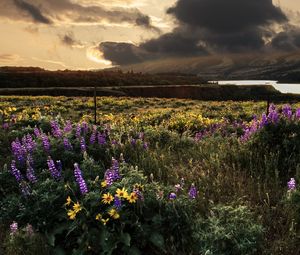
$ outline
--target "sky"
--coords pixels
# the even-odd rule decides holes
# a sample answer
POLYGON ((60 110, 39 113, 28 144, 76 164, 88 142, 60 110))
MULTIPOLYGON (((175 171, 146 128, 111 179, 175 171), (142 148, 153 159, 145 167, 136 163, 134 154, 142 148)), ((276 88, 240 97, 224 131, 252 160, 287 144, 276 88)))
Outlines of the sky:
POLYGON ((138 64, 143 62, 168 58, 177 58, 193 56, 205 56, 231 53, 270 52, 300 50, 300 1, 293 0, 223 0, 0 0, 0 66, 37 66, 51 70, 64 69, 98 69, 131 64, 138 64))

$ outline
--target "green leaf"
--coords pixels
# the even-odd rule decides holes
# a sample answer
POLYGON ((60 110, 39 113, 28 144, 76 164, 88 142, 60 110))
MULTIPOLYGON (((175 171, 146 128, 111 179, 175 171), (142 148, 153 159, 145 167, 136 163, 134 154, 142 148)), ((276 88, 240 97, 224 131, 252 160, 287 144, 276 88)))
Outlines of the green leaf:
POLYGON ((159 248, 163 249, 164 247, 164 239, 162 235, 159 233, 155 232, 151 234, 150 239, 150 240, 153 244, 154 245, 159 248))
POLYGON ((131 237, 129 233, 122 233, 120 238, 122 243, 123 243, 127 246, 130 246, 131 241, 131 237))

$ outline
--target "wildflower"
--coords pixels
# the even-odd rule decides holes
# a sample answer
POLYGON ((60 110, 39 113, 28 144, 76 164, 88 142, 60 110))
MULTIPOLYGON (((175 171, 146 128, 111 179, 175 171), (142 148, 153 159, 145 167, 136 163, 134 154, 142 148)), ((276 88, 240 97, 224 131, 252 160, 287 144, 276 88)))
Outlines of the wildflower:
POLYGON ((91 135, 90 138, 90 144, 94 144, 96 140, 96 131, 94 130, 91 135))
POLYGON ((82 210, 82 208, 80 204, 78 203, 80 202, 76 202, 75 204, 74 202, 73 209, 75 213, 77 213, 82 210))
POLYGON ((134 184, 133 188, 134 186, 134 189, 142 191, 144 191, 144 185, 142 185, 137 183, 135 184, 134 184))
POLYGON ((50 144, 48 136, 46 134, 42 134, 41 137, 43 146, 46 152, 49 152, 50 150, 50 144))
POLYGON ((291 178, 289 182, 287 183, 288 187, 289 192, 290 191, 292 191, 296 190, 296 182, 294 178, 291 178))
POLYGON ((89 127, 88 128, 88 123, 84 121, 83 123, 82 121, 82 126, 81 124, 84 133, 86 133, 84 134, 88 133, 89 127))
POLYGON ((176 194, 172 192, 171 194, 170 192, 169 199, 172 200, 176 199, 177 195, 176 194))
POLYGON ((27 161, 27 165, 26 174, 27 179, 32 183, 36 183, 37 182, 37 178, 36 178, 34 170, 32 166, 31 166, 29 161, 27 161))
POLYGON ((128 194, 127 190, 123 187, 124 188, 120 189, 118 188, 116 191, 116 195, 120 198, 125 198, 129 195, 128 194))
POLYGON ((116 195, 115 194, 114 201, 114 207, 118 210, 120 210, 122 205, 122 202, 120 198, 116 195))
POLYGON ((72 131, 72 124, 70 120, 68 120, 65 125, 64 130, 65 133, 68 133, 72 131))
POLYGON ((102 202, 105 204, 110 204, 114 199, 114 197, 109 193, 105 194, 103 194, 102 198, 102 202))
POLYGON ((137 194, 134 192, 131 193, 131 194, 127 196, 127 199, 129 203, 136 203, 136 202, 138 198, 137 194))
POLYGON ((105 180, 101 182, 101 187, 103 188, 107 187, 107 182, 105 180))
POLYGON ((82 176, 82 173, 77 163, 75 163, 74 166, 74 175, 76 179, 77 184, 79 185, 80 191, 82 195, 86 194, 88 191, 87 185, 86 185, 85 181, 82 176))
POLYGON ((72 144, 69 142, 68 138, 65 137, 64 140, 64 148, 67 150, 72 150, 73 148, 72 144))
POLYGON ((120 216, 116 209, 112 208, 114 209, 111 209, 108 213, 113 219, 117 219, 121 217, 120 216))
POLYGON ((104 134, 98 133, 97 137, 98 143, 98 144, 103 145, 107 144, 106 143, 106 135, 104 134))
POLYGON ((111 168, 110 168, 105 172, 104 177, 107 184, 107 186, 111 186, 113 182, 119 179, 120 179, 119 169, 119 165, 118 161, 113 158, 112 159, 112 164, 111 168))
POLYGON ((69 210, 67 214, 69 217, 69 219, 74 220, 76 218, 76 214, 78 214, 73 210, 69 210))
POLYGON ((47 162, 48 168, 50 172, 52 177, 56 180, 59 180, 61 178, 61 174, 57 169, 54 162, 49 155, 47 162))
POLYGON ((176 193, 180 191, 180 190, 184 190, 183 189, 180 184, 176 184, 175 187, 174 185, 176 193))
POLYGON ((101 219, 101 222, 104 224, 102 225, 106 225, 109 220, 109 218, 105 219, 101 219))
POLYGON ((282 114, 289 119, 291 119, 292 115, 292 110, 290 105, 284 105, 282 108, 282 114))
POLYGON ((11 236, 15 235, 18 231, 18 223, 14 221, 13 222, 10 226, 10 234, 11 236))
POLYGON ((51 121, 50 124, 52 129, 51 131, 53 136, 57 138, 61 137, 62 136, 62 132, 57 121, 51 121))
POLYGON ((21 182, 21 181, 23 178, 21 173, 16 167, 16 161, 14 160, 12 160, 11 165, 11 171, 10 171, 13 176, 14 176, 17 181, 17 182, 21 182))
POLYGON ((196 188, 194 184, 192 184, 189 191, 189 196, 191 199, 195 199, 197 195, 197 193, 198 193, 196 188))
POLYGON ((80 141, 80 146, 81 150, 83 153, 86 152, 86 143, 84 137, 82 137, 80 141))
POLYGON ((295 116, 297 119, 300 119, 300 109, 299 107, 296 111, 295 116))
POLYGON ((80 138, 81 134, 81 126, 79 123, 76 128, 76 131, 75 136, 78 138, 80 138))
POLYGON ((95 217, 96 220, 99 221, 102 219, 102 216, 99 212, 95 217))
POLYGON ((68 206, 71 204, 72 201, 69 195, 66 200, 66 201, 65 205, 68 206))
POLYGON ((263 114, 260 122, 259 127, 262 128, 268 124, 268 120, 266 114, 263 114))
POLYGON ((40 130, 36 127, 34 129, 34 134, 38 139, 41 135, 41 134, 40 130))

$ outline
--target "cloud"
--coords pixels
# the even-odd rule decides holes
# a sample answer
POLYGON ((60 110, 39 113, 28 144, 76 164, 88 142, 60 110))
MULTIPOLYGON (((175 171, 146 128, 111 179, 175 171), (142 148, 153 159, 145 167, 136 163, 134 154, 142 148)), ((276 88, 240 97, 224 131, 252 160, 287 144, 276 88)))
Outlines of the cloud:
POLYGON ((275 49, 285 51, 291 51, 298 50, 300 47, 300 29, 299 27, 291 26, 287 26, 285 30, 277 34, 276 35, 273 39, 271 43, 271 46, 275 49))
POLYGON ((0 54, 0 63, 18 62, 23 60, 22 57, 18 56, 20 55, 14 54, 0 54))
POLYGON ((129 24, 143 27, 147 29, 152 29, 156 30, 156 28, 152 25, 150 17, 142 13, 136 8, 114 7, 109 7, 101 4, 101 1, 95 2, 94 1, 89 4, 84 4, 84 1, 58 0, 0 0, 0 16, 15 21, 17 20, 29 23, 63 25, 70 24, 76 25, 83 24, 113 24, 117 25, 122 24, 129 24))
POLYGON ((75 39, 73 32, 69 32, 67 33, 59 36, 62 44, 69 47, 74 48, 78 48, 80 49, 85 48, 85 44, 83 43, 79 40, 75 39))
POLYGON ((15 5, 19 10, 24 12, 30 16, 34 22, 39 23, 50 24, 52 23, 51 20, 44 16, 38 7, 35 6, 22 0, 13 0, 13 2, 15 5))
POLYGON ((158 37, 141 43, 137 46, 132 44, 117 43, 107 42, 100 44, 99 49, 103 51, 105 59, 111 60, 116 64, 122 65, 142 62, 151 59, 156 59, 168 57, 195 56, 219 54, 220 53, 236 53, 256 51, 263 51, 270 47, 273 49, 277 48, 286 49, 292 46, 294 48, 300 47, 298 44, 298 29, 291 29, 288 18, 284 12, 278 7, 273 4, 271 0, 177 0, 174 6, 167 9, 167 13, 173 17, 177 25, 171 32, 161 35, 158 37), (288 28, 288 30, 279 35, 276 32, 275 26, 282 28, 288 28))

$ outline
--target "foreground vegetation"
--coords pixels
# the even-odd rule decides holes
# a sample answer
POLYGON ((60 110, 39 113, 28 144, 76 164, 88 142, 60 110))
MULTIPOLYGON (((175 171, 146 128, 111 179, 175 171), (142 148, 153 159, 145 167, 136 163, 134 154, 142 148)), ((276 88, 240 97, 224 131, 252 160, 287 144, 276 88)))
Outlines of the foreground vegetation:
POLYGON ((268 115, 264 114, 266 107, 265 102, 209 102, 163 99, 98 98, 97 125, 93 125, 93 104, 90 98, 12 97, 1 97, 0 104, 0 209, 0 253, 9 254, 300 254, 300 248, 300 194, 296 184, 300 181, 300 105, 271 105, 268 115))

